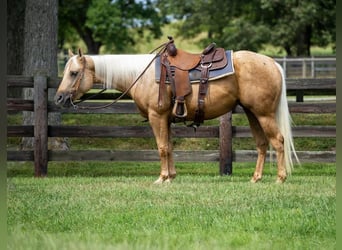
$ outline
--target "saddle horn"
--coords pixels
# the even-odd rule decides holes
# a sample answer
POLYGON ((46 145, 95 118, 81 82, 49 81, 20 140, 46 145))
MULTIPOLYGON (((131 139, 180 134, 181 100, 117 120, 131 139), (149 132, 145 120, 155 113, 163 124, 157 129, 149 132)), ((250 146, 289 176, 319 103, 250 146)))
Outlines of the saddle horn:
POLYGON ((214 49, 216 47, 216 43, 212 43, 210 44, 203 50, 202 54, 205 55, 211 52, 213 48, 214 49))
POLYGON ((166 47, 168 55, 173 56, 173 57, 177 55, 177 49, 174 43, 173 37, 172 36, 168 36, 169 41, 166 47))

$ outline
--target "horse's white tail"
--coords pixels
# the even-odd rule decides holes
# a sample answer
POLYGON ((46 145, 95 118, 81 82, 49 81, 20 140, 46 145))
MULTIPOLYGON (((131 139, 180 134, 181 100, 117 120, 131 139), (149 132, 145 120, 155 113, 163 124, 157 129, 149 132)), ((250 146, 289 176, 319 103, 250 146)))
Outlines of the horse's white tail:
POLYGON ((282 91, 279 104, 277 109, 276 118, 278 126, 284 138, 284 155, 286 170, 288 174, 291 174, 293 168, 292 153, 298 163, 300 162, 296 153, 294 146, 291 127, 292 121, 289 111, 288 107, 286 91, 286 84, 284 72, 280 64, 276 63, 277 66, 282 76, 282 91))

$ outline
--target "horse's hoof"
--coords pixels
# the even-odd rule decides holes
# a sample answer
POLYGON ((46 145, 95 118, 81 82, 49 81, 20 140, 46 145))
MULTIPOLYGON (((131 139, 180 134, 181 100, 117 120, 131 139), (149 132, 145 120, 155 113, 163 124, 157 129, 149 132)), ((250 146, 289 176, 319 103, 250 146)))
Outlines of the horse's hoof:
POLYGON ((250 181, 252 183, 256 183, 262 179, 262 177, 256 174, 255 173, 250 181))
POLYGON ((252 183, 256 183, 261 179, 257 179, 253 178, 249 181, 252 183))
POLYGON ((158 185, 163 184, 164 180, 162 177, 160 177, 153 183, 158 185))
POLYGON ((171 183, 172 181, 176 176, 176 174, 172 175, 166 176, 163 175, 158 176, 160 177, 153 183, 156 184, 171 183))
POLYGON ((283 184, 286 180, 286 175, 285 177, 281 177, 279 175, 276 181, 277 184, 283 184))

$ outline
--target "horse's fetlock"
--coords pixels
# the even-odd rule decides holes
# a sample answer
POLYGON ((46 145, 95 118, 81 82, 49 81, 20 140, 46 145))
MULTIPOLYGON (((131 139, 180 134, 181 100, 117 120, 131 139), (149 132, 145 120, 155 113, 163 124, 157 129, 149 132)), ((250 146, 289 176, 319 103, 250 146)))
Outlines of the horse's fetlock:
POLYGON ((164 174, 160 174, 160 177, 158 177, 164 181, 169 178, 169 176, 164 174))
POLYGON ((169 179, 175 179, 176 177, 176 173, 172 173, 174 174, 169 174, 169 179))

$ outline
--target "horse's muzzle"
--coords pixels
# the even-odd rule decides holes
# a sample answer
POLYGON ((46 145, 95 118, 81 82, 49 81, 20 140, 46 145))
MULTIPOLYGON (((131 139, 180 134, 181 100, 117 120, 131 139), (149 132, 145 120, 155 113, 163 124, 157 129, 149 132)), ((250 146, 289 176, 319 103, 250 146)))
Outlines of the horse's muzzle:
POLYGON ((67 94, 62 92, 58 92, 58 94, 57 92, 54 98, 54 101, 57 106, 69 107, 71 105, 70 98, 70 94, 67 94))

